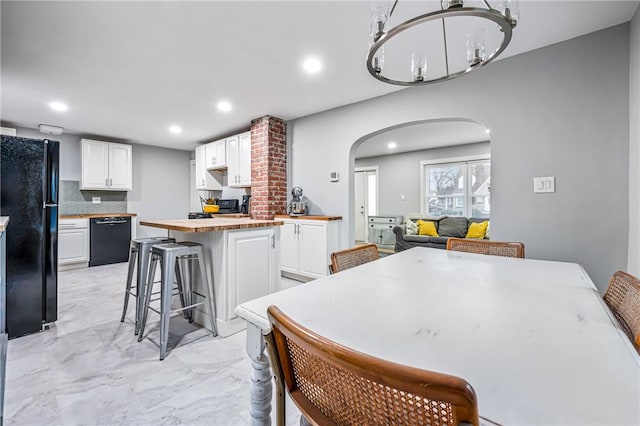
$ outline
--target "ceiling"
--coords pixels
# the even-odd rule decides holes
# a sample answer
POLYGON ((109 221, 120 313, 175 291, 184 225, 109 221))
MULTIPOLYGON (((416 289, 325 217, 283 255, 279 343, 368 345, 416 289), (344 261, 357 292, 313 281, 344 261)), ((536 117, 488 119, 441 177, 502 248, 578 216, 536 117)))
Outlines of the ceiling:
MULTIPOLYGON (((265 1, 189 2, 169 1, 147 2, 15 2, 3 0, 0 4, 1 22, 0 117, 5 124, 35 128, 41 123, 65 127, 64 132, 188 150, 203 142, 248 129, 251 119, 270 114, 289 120, 402 89, 376 81, 366 72, 365 59, 368 41, 370 1, 265 1), (317 75, 307 75, 300 64, 308 55, 316 55, 323 63, 323 69, 317 75), (62 101, 70 107, 67 112, 55 112, 48 107, 50 101, 62 101), (222 100, 230 102, 234 108, 226 113, 218 110, 215 105, 222 100), (168 131, 171 125, 179 125, 184 131, 176 136, 168 131)), ((637 7, 638 1, 521 1, 519 22, 510 45, 500 58, 507 57, 628 21, 637 7)), ((439 1, 418 2, 401 1, 396 10, 396 19, 424 13, 439 5, 439 1)))
POLYGON ((465 120, 448 120, 446 121, 432 121, 400 127, 380 133, 364 141, 356 151, 355 158, 361 158, 395 154, 406 152, 465 144, 489 141, 488 128, 476 122, 465 120), (388 143, 395 142, 395 147, 389 148, 388 143))

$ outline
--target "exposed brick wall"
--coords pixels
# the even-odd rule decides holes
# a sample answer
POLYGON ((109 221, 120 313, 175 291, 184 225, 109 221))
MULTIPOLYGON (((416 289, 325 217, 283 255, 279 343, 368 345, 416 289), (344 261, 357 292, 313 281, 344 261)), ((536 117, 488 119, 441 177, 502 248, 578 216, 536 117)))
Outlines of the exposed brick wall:
POLYGON ((271 116, 265 116, 251 121, 251 169, 252 177, 250 212, 252 219, 272 219, 275 214, 286 212, 287 193, 286 170, 287 166, 286 139, 286 122, 279 118, 271 116))

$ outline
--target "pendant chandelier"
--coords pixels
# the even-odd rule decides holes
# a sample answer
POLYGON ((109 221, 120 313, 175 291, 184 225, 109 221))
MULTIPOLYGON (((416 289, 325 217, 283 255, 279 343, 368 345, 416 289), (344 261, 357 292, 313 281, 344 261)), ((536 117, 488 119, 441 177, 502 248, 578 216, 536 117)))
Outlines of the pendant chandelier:
MULTIPOLYGON (((462 76, 491 62, 502 53, 509 43, 519 18, 518 2, 514 0, 503 0, 495 2, 498 8, 493 7, 489 1, 451 0, 441 0, 438 9, 407 20, 388 30, 391 18, 397 19, 394 14, 398 5, 398 0, 392 2, 377 2, 373 4, 369 51, 367 58, 367 68, 370 74, 377 79, 386 83, 405 86, 425 85, 453 79, 462 76)), ((402 2, 411 5, 428 2, 402 2)))

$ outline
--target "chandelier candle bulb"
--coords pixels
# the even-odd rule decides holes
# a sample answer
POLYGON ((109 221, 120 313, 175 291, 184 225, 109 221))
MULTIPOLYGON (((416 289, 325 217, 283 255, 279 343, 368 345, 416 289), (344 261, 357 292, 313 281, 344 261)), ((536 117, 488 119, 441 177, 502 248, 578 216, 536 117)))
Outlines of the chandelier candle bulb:
POLYGON ((463 1, 464 0, 442 0, 441 4, 443 10, 445 9, 460 8, 464 6, 463 1))
POLYGON ((516 27, 519 16, 519 5, 518 1, 512 0, 502 0, 500 4, 499 8, 502 13, 509 22, 512 28, 516 27))
POLYGON ((374 2, 372 9, 372 28, 371 34, 375 43, 381 36, 385 34, 387 28, 387 24, 389 16, 389 12, 388 5, 385 5, 384 2, 374 2))
POLYGON ((470 67, 474 67, 481 63, 485 60, 485 53, 484 34, 483 30, 475 30, 468 34, 467 35, 467 62, 470 67))
POLYGON ((380 73, 382 69, 381 62, 378 56, 377 56, 375 57, 374 58, 374 69, 377 74, 379 74, 380 73))
POLYGON ((426 76, 427 66, 427 61, 426 54, 420 54, 412 53, 412 61, 411 65, 412 73, 414 81, 424 81, 426 76))

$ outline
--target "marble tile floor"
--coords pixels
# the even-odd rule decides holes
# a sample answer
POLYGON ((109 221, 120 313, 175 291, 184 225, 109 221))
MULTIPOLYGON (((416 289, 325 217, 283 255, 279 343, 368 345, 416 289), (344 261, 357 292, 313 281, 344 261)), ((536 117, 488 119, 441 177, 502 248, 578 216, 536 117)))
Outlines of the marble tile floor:
MULTIPOLYGON (((159 361, 157 315, 150 313, 148 329, 142 342, 138 343, 133 333, 133 308, 130 304, 127 320, 120 322, 127 263, 59 272, 59 319, 48 331, 8 341, 8 349, 5 412, 5 425, 225 425, 248 425, 250 363, 245 353, 245 331, 226 338, 211 337, 205 329, 191 325, 180 316, 172 317, 168 354, 164 361, 159 361)), ((299 424, 299 413, 289 400, 287 407, 287 425, 299 424)), ((283 289, 298 282, 282 278, 283 289)))

